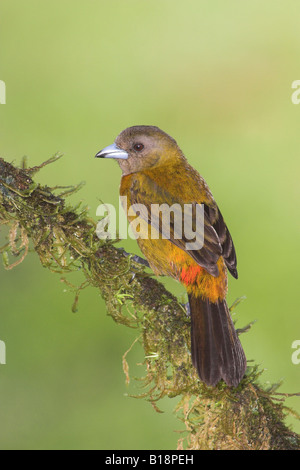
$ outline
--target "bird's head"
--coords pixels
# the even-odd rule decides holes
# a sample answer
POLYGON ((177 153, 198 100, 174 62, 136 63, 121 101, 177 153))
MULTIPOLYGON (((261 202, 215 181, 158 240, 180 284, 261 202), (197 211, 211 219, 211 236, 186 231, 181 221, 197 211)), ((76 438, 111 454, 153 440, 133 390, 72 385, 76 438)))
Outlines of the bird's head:
POLYGON ((168 165, 168 163, 174 164, 174 160, 179 160, 184 158, 182 153, 175 140, 159 128, 154 126, 134 126, 126 129, 120 133, 113 144, 101 150, 96 156, 98 158, 112 158, 117 160, 121 168, 124 175, 152 168, 157 166, 168 165))

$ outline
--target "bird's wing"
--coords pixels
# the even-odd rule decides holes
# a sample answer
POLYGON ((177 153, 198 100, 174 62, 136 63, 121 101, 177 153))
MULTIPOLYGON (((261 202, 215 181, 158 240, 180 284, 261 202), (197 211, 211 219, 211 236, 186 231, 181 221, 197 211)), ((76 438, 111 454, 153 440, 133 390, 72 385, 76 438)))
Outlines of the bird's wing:
POLYGON ((202 267, 212 275, 217 277, 219 273, 217 262, 220 256, 222 256, 230 273, 237 279, 236 256, 232 239, 222 216, 214 200, 204 203, 200 201, 182 201, 179 187, 176 196, 166 189, 161 188, 157 183, 148 176, 144 174, 143 178, 133 178, 130 190, 130 204, 139 204, 139 216, 158 231, 164 238, 168 238, 172 243, 183 250, 188 254, 202 267), (153 205, 160 205, 165 204, 172 207, 172 211, 170 211, 170 223, 166 224, 162 216, 162 212, 157 212, 153 209, 153 205), (198 212, 202 218, 202 229, 199 230, 196 220, 196 212, 203 203, 204 210, 198 212), (200 249, 190 248, 190 242, 194 243, 195 240, 202 240, 200 249), (189 235, 194 234, 194 240, 189 235), (183 210, 186 212, 183 217, 183 210))
POLYGON ((229 271, 234 278, 238 279, 237 265, 237 261, 235 249, 231 235, 220 211, 215 202, 213 206, 209 206, 205 204, 204 209, 208 216, 208 218, 218 237, 222 250, 222 256, 229 271))

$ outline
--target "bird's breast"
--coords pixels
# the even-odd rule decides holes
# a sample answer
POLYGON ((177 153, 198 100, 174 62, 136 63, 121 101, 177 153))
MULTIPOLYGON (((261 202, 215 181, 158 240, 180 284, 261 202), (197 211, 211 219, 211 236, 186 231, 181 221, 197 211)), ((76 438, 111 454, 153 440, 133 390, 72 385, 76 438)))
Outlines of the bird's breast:
MULTIPOLYGON (((136 212, 135 207, 136 201, 133 195, 135 191, 137 174, 127 175, 122 177, 120 189, 120 196, 122 196, 122 204, 130 224, 134 230, 134 234, 137 238, 137 242, 143 254, 146 258, 151 268, 156 275, 166 275, 174 278, 183 284, 189 293, 207 298, 214 302, 226 298, 227 288, 227 270, 223 259, 221 256, 217 263, 219 271, 219 275, 215 277, 208 273, 205 269, 195 262, 190 255, 167 239, 163 239, 161 235, 147 221, 146 216, 142 217, 136 212)), ((144 200, 151 201, 157 201, 157 195, 147 194, 147 187, 140 182, 144 196, 144 200)), ((147 204, 146 211, 151 204, 147 204)))

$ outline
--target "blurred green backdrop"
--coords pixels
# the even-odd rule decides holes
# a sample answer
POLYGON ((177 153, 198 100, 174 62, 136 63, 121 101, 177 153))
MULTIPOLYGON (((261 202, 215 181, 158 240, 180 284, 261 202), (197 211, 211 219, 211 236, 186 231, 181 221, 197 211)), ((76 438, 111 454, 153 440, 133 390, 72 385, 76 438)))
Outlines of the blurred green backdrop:
MULTIPOLYGON (((111 143, 123 128, 137 124, 155 124, 176 138, 189 160, 207 180, 231 230, 238 254, 239 281, 230 280, 229 303, 244 294, 248 299, 238 307, 238 327, 258 319, 252 330, 241 338, 248 356, 266 369, 262 380, 274 382, 284 378, 283 392, 299 392, 300 365, 291 363, 291 343, 300 337, 299 306, 299 138, 300 107, 291 103, 291 83, 300 77, 299 5, 296 1, 256 0, 249 2, 187 0, 181 3, 170 0, 63 0, 9 0, 0 4, 1 39, 0 76, 7 86, 7 104, 0 106, 0 155, 10 161, 20 162, 22 156, 27 155, 32 166, 40 163, 58 151, 65 153, 64 159, 38 173, 40 183, 68 185, 85 180, 87 185, 72 201, 84 200, 94 218, 99 199, 117 205, 120 171, 115 163, 96 161, 93 157, 98 150, 111 143)), ((124 396, 139 391, 134 381, 126 389, 121 359, 135 337, 135 332, 115 324, 106 314, 105 305, 96 291, 89 289, 82 293, 77 314, 71 312, 73 297, 59 277, 42 268, 36 256, 31 253, 22 265, 9 272, 0 267, 1 292, 0 338, 7 346, 7 366, 0 366, 0 449, 23 449, 160 449, 175 448, 179 435, 172 431, 183 428, 172 413, 176 401, 167 399, 160 405, 166 413, 157 415, 149 403, 124 396)), ((141 375, 142 350, 137 345, 128 356, 132 375, 141 375)), ((179 296, 185 291, 173 281, 164 281, 179 296)), ((129 251, 138 251, 134 241, 124 241, 123 246, 129 251)), ((299 398, 287 402, 299 412, 299 398)), ((289 419, 295 430, 300 431, 299 423, 289 419)), ((70 281, 80 283, 82 278, 76 274, 70 281)))

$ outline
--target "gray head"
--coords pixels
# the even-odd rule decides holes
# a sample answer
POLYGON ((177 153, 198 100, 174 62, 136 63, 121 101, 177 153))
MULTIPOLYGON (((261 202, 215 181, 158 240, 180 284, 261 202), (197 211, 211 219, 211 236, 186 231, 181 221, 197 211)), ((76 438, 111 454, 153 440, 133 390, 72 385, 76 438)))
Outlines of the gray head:
POLYGON ((110 145, 99 152, 95 157, 102 158, 113 158, 117 160, 122 170, 123 174, 128 174, 140 171, 157 166, 165 165, 174 161, 173 159, 184 158, 180 149, 175 140, 162 130, 155 126, 150 126, 143 125, 130 127, 121 132, 115 140, 114 144, 110 145))

